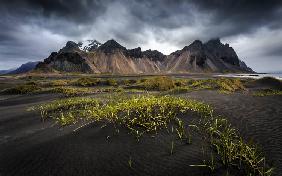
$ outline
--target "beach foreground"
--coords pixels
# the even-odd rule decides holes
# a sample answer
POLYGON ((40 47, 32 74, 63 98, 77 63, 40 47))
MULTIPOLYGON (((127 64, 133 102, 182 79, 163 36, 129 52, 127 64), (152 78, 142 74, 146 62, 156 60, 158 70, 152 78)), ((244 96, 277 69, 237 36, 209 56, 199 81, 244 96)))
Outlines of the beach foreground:
MULTIPOLYGON (((127 128, 119 127, 117 132, 114 124, 101 122, 93 122, 84 126, 88 122, 80 121, 74 124, 63 126, 54 120, 49 118, 43 121, 39 111, 26 111, 31 107, 56 100, 66 98, 64 93, 44 93, 13 95, 7 94, 1 95, 0 106, 1 115, 0 120, 0 175, 109 175, 226 175, 226 168, 222 167, 219 158, 215 155, 213 171, 207 167, 202 167, 203 161, 210 153, 209 148, 205 153, 201 148, 207 144, 202 137, 195 133, 190 144, 182 143, 165 130, 161 130, 157 133, 144 134, 138 141, 127 128)), ((112 91, 119 89, 122 84, 111 87, 103 86, 94 91, 93 86, 86 86, 92 90, 84 94, 71 96, 90 97, 97 98, 114 94, 115 96, 152 94, 156 96, 170 96, 196 100, 209 104, 214 110, 214 114, 228 119, 232 126, 244 140, 255 144, 262 152, 266 159, 268 168, 275 168, 273 175, 280 175, 282 171, 282 149, 282 128, 282 97, 278 95, 254 96, 253 90, 269 88, 270 84, 252 83, 254 84, 245 83, 245 90, 226 92, 204 87, 200 89, 185 91, 172 92, 168 90, 162 91, 142 91, 135 87, 129 92, 124 88, 119 93, 112 91)), ((183 121, 188 123, 193 120, 198 118, 195 112, 181 117, 183 121)), ((5 78, 6 82, 2 86, 6 88, 12 83, 5 78)), ((17 84, 23 80, 12 80, 17 84)), ((242 173, 234 171, 233 175, 242 173)))

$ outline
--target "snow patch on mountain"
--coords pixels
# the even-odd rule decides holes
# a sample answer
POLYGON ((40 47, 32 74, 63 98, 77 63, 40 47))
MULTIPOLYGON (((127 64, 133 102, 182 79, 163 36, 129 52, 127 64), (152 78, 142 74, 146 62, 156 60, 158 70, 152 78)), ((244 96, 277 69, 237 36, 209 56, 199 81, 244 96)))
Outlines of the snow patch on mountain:
POLYGON ((101 46, 101 43, 96 40, 85 40, 87 41, 82 41, 78 43, 78 46, 80 50, 87 52, 92 51, 96 49, 100 46, 101 46))

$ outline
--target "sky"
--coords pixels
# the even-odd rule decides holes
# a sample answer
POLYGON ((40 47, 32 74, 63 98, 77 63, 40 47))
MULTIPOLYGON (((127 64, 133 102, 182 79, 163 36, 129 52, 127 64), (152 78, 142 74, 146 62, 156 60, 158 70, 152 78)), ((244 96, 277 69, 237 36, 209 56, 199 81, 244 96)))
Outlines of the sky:
POLYGON ((167 54, 184 47, 198 39, 204 42, 214 38, 220 38, 223 43, 229 43, 236 51, 240 59, 257 72, 282 72, 282 0, 276 0, 163 0, 47 0, 1 0, 0 7, 0 69, 7 69, 16 67, 25 62, 42 60, 50 55, 52 51, 57 51, 64 46, 67 41, 72 40, 76 42, 91 39, 95 39, 103 43, 110 39, 114 39, 127 48, 134 48, 140 46, 142 50, 155 49, 167 54))

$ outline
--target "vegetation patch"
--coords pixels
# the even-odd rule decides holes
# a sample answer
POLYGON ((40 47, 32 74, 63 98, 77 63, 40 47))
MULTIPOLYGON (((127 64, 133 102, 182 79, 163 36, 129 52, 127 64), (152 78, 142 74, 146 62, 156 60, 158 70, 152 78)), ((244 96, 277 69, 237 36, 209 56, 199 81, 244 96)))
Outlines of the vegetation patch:
POLYGON ((49 86, 67 86, 69 83, 69 81, 67 80, 54 80, 50 82, 49 86))
POLYGON ((37 92, 41 90, 41 87, 37 84, 33 82, 30 82, 22 85, 18 85, 14 87, 5 89, 2 91, 0 92, 3 94, 28 94, 37 92))
POLYGON ((103 80, 101 83, 104 85, 113 86, 117 86, 118 84, 117 80, 113 79, 105 79, 107 80, 103 80))
MULTIPOLYGON (((212 173, 215 169, 214 158, 219 158, 221 165, 231 171, 235 169, 246 175, 258 175, 260 176, 271 175, 273 169, 266 166, 266 160, 254 145, 245 142, 230 125, 226 119, 214 115, 213 110, 210 106, 201 102, 168 96, 154 96, 149 95, 145 96, 136 96, 125 98, 102 100, 91 98, 71 98, 53 101, 53 102, 32 108, 40 111, 43 119, 50 117, 53 118, 62 125, 67 125, 75 123, 80 120, 103 121, 120 125, 125 127, 139 139, 145 133, 156 133, 161 129, 167 129, 173 125, 171 131, 176 133, 179 139, 187 141, 191 140, 187 131, 187 126, 195 127, 195 131, 202 136, 210 146, 215 156, 211 155, 210 161, 199 165, 190 165, 193 166, 209 167, 212 173), (185 124, 181 117, 183 117, 191 112, 199 115, 198 120, 189 124, 185 124)), ((174 141, 171 144, 171 154, 173 154, 174 146, 174 141)))
POLYGON ((191 91, 204 90, 208 89, 215 90, 219 90, 219 92, 224 93, 231 93, 237 91, 242 91, 246 90, 243 84, 240 79, 233 79, 221 78, 219 79, 207 79, 195 80, 191 79, 186 81, 184 80, 180 82, 178 82, 178 86, 173 89, 170 90, 169 93, 177 94, 178 93, 183 93, 191 91))
POLYGON ((216 83, 215 80, 209 79, 205 79, 207 80, 188 80, 188 87, 192 89, 193 90, 211 89, 215 88, 216 87, 216 83))
POLYGON ((262 90, 254 92, 253 95, 256 96, 262 97, 265 96, 269 96, 282 95, 282 90, 268 89, 264 89, 266 90, 262 90))
POLYGON ((82 88, 66 87, 57 87, 52 89, 51 88, 50 92, 55 93, 61 93, 68 97, 78 96, 87 94, 92 93, 91 89, 86 88, 82 88))
POLYGON ((123 80, 122 80, 121 84, 124 85, 128 86, 133 85, 137 83, 137 80, 133 79, 125 79, 123 80))
POLYGON ((84 86, 88 87, 91 86, 95 86, 99 84, 100 80, 94 78, 84 77, 82 78, 80 78, 74 82, 74 85, 79 86, 84 86))
POLYGON ((176 86, 174 82, 174 80, 169 77, 161 76, 156 77, 150 78, 145 80, 140 84, 141 88, 148 90, 162 91, 166 91, 175 88, 176 86))
POLYGON ((216 81, 219 91, 224 93, 229 92, 241 91, 245 90, 245 88, 243 84, 240 79, 232 79, 223 78, 216 80, 216 81))

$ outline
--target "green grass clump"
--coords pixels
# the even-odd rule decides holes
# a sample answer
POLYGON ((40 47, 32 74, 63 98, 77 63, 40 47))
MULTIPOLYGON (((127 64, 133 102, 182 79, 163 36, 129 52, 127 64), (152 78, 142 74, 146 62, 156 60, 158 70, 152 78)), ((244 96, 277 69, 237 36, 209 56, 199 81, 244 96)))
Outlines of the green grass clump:
POLYGON ((227 120, 219 117, 214 118, 206 119, 202 121, 204 133, 207 134, 211 145, 216 152, 220 158, 223 165, 230 169, 239 169, 243 173, 247 175, 254 175, 263 176, 272 174, 273 168, 269 168, 266 164, 266 159, 254 144, 244 142, 244 140, 237 134, 235 129, 231 127, 227 120))
POLYGON ((265 96, 269 96, 282 95, 282 91, 281 90, 269 89, 264 89, 266 90, 262 90, 254 92, 253 95, 256 96, 262 97, 265 96))
POLYGON ((3 94, 27 94, 34 93, 41 90, 41 87, 35 83, 33 82, 25 84, 21 85, 18 85, 14 87, 5 89, 2 91, 0 92, 3 94))
POLYGON ((234 79, 220 78, 222 79, 217 79, 216 81, 219 91, 225 93, 231 93, 237 91, 245 90, 245 88, 243 84, 240 80, 241 79, 234 79))
POLYGON ((122 80, 121 84, 128 86, 133 85, 137 83, 137 80, 133 79, 126 79, 122 80))
POLYGON ((84 77, 82 78, 80 78, 74 82, 74 85, 79 86, 83 86, 87 87, 90 86, 95 86, 99 84, 99 80, 94 78, 84 77))
MULTIPOLYGON (((142 96, 136 97, 123 99, 119 98, 114 101, 107 101, 108 103, 95 104, 100 106, 86 106, 88 101, 92 100, 96 102, 96 99, 87 98, 89 99, 82 98, 58 100, 41 106, 40 111, 48 112, 50 108, 48 107, 59 107, 57 111, 52 111, 52 113, 58 113, 58 114, 65 113, 61 111, 61 107, 66 106, 66 109, 82 110, 79 108, 83 107, 82 111, 83 110, 87 111, 87 118, 98 119, 106 119, 110 121, 120 123, 125 125, 131 129, 141 126, 146 130, 144 131, 150 131, 158 129, 160 126, 164 125, 178 114, 189 110, 193 111, 197 111, 203 113, 210 113, 211 110, 209 106, 202 103, 190 100, 186 100, 178 98, 167 96, 156 97, 154 96, 142 96), (74 107, 72 108, 68 107, 70 103, 74 107), (87 110, 84 108, 87 107, 87 110)), ((50 115, 49 113, 44 113, 44 118, 49 117, 55 117, 54 114, 50 115)), ((85 117, 83 112, 80 116, 85 117)), ((58 108, 52 108, 56 110, 58 108)), ((57 121, 59 119, 56 117, 57 121)))
POLYGON ((57 87, 50 90, 53 93, 61 93, 68 97, 83 95, 91 93, 91 90, 87 88, 83 88, 67 87, 57 87))
POLYGON ((55 119, 59 124, 63 126, 73 124, 79 121, 79 120, 83 120, 88 119, 88 113, 85 112, 92 108, 93 107, 98 108, 100 102, 95 99, 91 98, 77 97, 73 97, 75 98, 70 98, 59 100, 54 101, 50 103, 45 104, 30 108, 29 110, 34 110, 36 109, 40 111, 41 116, 43 120, 47 118, 47 117, 51 117, 55 119))
POLYGON ((69 81, 65 80, 55 80, 51 81, 49 85, 52 86, 67 86, 69 83, 69 81))
MULTIPOLYGON (((145 95, 141 96, 135 96, 119 98, 118 99, 100 100, 92 98, 73 98, 58 100, 34 108, 40 111, 43 119, 50 117, 54 118, 60 125, 67 125, 78 122, 80 120, 103 121, 120 125, 125 127, 138 138, 145 133, 156 133, 161 129, 167 129, 171 128, 171 133, 176 133, 179 139, 191 142, 186 128, 188 125, 197 127, 196 132, 202 136, 210 146, 210 148, 214 153, 215 157, 212 155, 210 163, 214 163, 214 158, 218 158, 224 167, 231 171, 236 169, 245 175, 256 175, 260 176, 271 175, 273 169, 269 168, 266 164, 266 158, 258 151, 257 147, 244 141, 231 126, 226 119, 213 115, 213 109, 208 105, 197 101, 169 96, 159 96, 145 95), (199 115, 198 120, 194 120, 187 124, 180 118, 193 112, 199 115)), ((175 144, 172 140, 170 153, 174 154, 175 144)), ((200 166, 205 166, 209 168, 213 171, 215 167, 213 164, 209 165, 205 164, 200 166)))
POLYGON ((175 82, 174 83, 176 87, 182 87, 187 86, 188 81, 184 79, 177 79, 173 81, 175 82))
POLYGON ((117 86, 118 84, 117 80, 113 79, 107 79, 103 81, 104 86, 105 85, 112 86, 117 86))
POLYGON ((147 90, 165 91, 175 88, 175 85, 174 80, 168 77, 162 76, 157 76, 159 77, 155 77, 147 79, 141 84, 141 88, 142 87, 147 90))
POLYGON ((188 80, 188 85, 191 89, 195 90, 210 89, 215 88, 216 86, 215 81, 211 79, 205 79, 201 80, 188 80))

